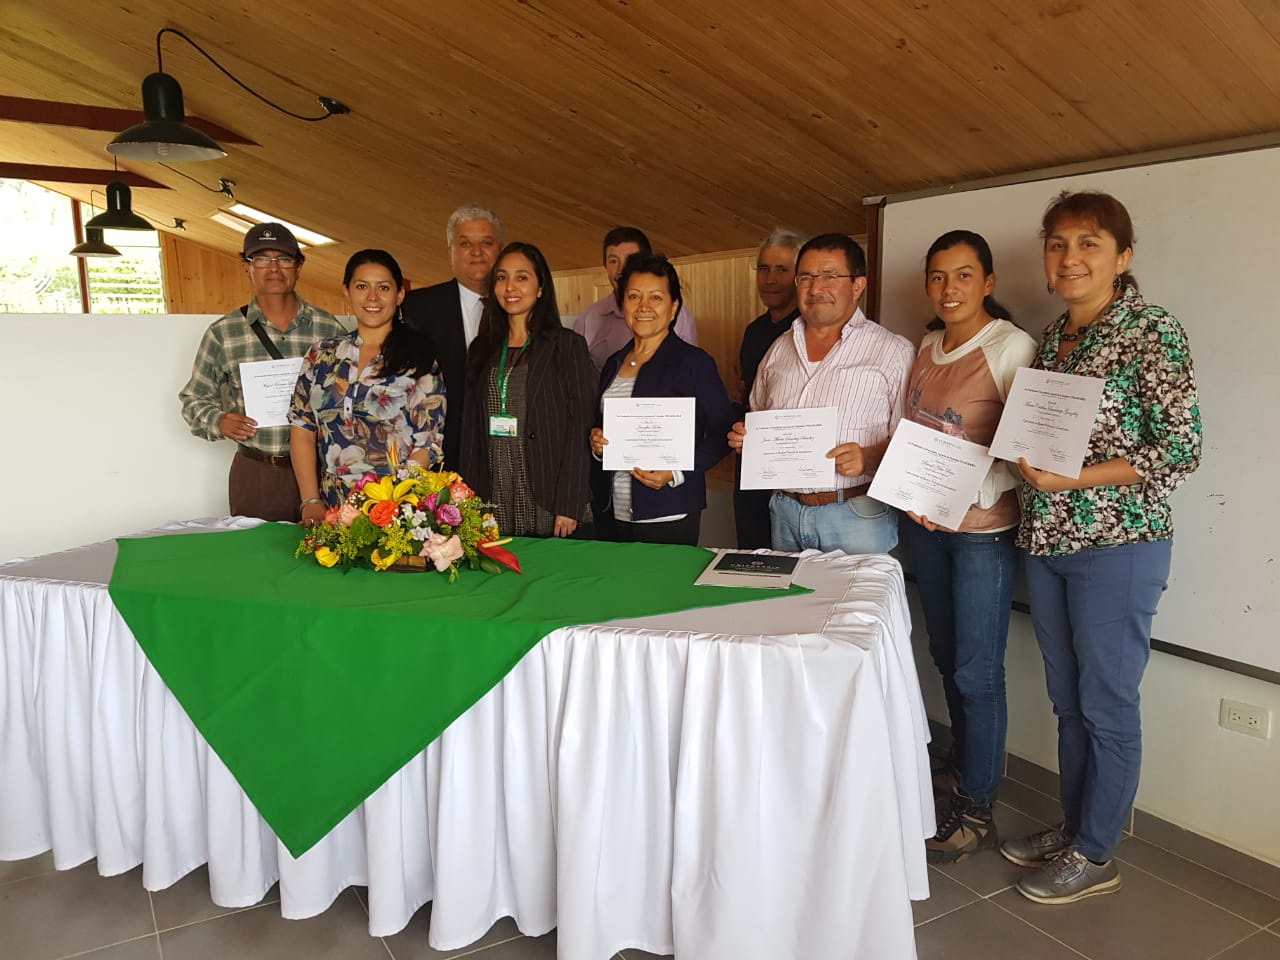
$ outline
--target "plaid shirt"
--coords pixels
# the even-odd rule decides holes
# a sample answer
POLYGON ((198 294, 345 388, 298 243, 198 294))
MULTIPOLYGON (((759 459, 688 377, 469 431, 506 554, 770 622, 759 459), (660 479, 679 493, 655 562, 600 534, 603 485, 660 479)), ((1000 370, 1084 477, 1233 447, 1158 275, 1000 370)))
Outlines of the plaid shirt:
MULTIPOLYGON (((256 320, 261 320, 263 327, 283 357, 301 357, 315 342, 344 334, 345 330, 333 315, 298 298, 295 316, 283 332, 266 319, 255 299, 250 300, 246 317, 238 307, 211 324, 204 334, 193 363, 191 378, 179 393, 183 415, 193 435, 212 441, 223 438, 218 426, 219 418, 226 412, 244 413, 244 404, 239 364, 272 359, 250 326, 256 320)), ((289 426, 258 428, 249 445, 268 455, 281 455, 289 453, 289 426)))

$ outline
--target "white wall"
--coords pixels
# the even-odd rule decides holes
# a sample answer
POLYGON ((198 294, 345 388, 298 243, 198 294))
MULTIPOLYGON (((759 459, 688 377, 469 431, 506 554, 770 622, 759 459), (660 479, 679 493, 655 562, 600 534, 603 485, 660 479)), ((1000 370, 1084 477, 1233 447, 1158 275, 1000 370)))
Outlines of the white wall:
POLYGON ((188 378, 200 337, 213 316, 8 315, 0 315, 0 355, 7 359, 7 373, 0 381, 0 409, 4 409, 6 453, 0 476, 0 501, 6 513, 0 536, 0 562, 20 556, 33 556, 154 527, 175 519, 226 515, 228 507, 226 481, 233 448, 230 442, 211 443, 192 436, 181 417, 177 394, 188 378))

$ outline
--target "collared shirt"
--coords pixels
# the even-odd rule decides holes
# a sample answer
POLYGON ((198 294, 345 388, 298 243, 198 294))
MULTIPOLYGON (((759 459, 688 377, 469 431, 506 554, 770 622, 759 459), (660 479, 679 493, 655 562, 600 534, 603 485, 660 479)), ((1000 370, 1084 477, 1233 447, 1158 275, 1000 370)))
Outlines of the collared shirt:
MULTIPOLYGON (((345 329, 332 314, 298 298, 294 317, 283 331, 266 319, 255 299, 250 300, 246 316, 237 307, 209 326, 203 336, 193 363, 191 378, 179 393, 182 413, 193 435, 210 441, 222 439, 217 422, 227 412, 245 413, 239 364, 272 359, 250 326, 258 320, 283 357, 301 357, 316 341, 346 333, 345 329)), ((289 453, 289 426, 259 427, 247 445, 269 455, 283 455, 289 453)))
POLYGON ((313 344, 303 358, 288 417, 291 425, 316 432, 320 456, 326 468, 321 478, 322 495, 330 506, 341 504, 356 481, 366 472, 386 472, 388 465, 388 451, 394 446, 398 463, 403 463, 415 451, 427 449, 431 469, 440 463, 445 409, 444 384, 436 366, 416 377, 405 374, 384 377, 380 372, 381 353, 362 369, 358 368, 361 339, 355 332, 313 344))
MULTIPOLYGON (((750 396, 750 408, 755 411, 823 407, 837 407, 837 444, 855 442, 864 446, 877 444, 889 437, 904 414, 906 386, 916 351, 910 341, 868 320, 858 308, 840 331, 840 338, 821 361, 808 361, 804 319, 795 319, 788 336, 779 337, 764 357, 750 396)), ((836 476, 836 488, 855 487, 871 482, 871 472, 854 477, 836 476)), ((817 492, 817 487, 796 492, 817 492)))
MULTIPOLYGON (((607 359, 632 340, 632 334, 626 324, 614 294, 611 292, 585 309, 575 320, 573 329, 587 340, 590 355, 597 372, 601 371, 607 359)), ((693 345, 697 345, 696 327, 692 316, 683 303, 676 318, 674 332, 683 340, 693 345)))
POLYGON ((483 299, 481 295, 474 292, 459 281, 457 285, 459 292, 460 303, 466 344, 468 349, 478 334, 483 312, 483 299))
POLYGON ((1064 314, 1047 328, 1032 368, 1103 378, 1104 388, 1084 463, 1088 466, 1122 456, 1144 482, 1045 493, 1022 484, 1022 520, 1017 543, 1035 555, 1064 555, 1088 549, 1173 537, 1172 515, 1167 498, 1197 467, 1201 456, 1202 432, 1192 361, 1186 335, 1176 318, 1160 307, 1146 303, 1135 289, 1127 288, 1099 319, 1090 324, 1081 341, 1061 357, 1056 356, 1068 314, 1064 314))

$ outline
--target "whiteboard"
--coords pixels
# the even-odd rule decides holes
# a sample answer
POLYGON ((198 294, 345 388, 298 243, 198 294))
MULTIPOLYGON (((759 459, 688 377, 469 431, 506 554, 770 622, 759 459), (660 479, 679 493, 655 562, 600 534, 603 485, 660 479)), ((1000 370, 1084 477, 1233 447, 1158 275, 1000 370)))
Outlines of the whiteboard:
POLYGON ((918 343, 933 311, 923 289, 924 256, 930 243, 947 229, 966 228, 984 235, 993 249, 997 279, 995 295, 1034 337, 1063 309, 1061 301, 1046 292, 1038 223, 1050 199, 1064 189, 1096 189, 1111 193, 1127 206, 1136 227, 1132 269, 1147 300, 1171 311, 1183 323, 1191 343, 1204 430, 1202 465, 1172 497, 1175 528, 1172 576, 1152 629, 1159 640, 1269 670, 1280 671, 1280 449, 1269 413, 1280 396, 1280 147, 986 188, 888 203, 883 211, 880 322, 918 343))

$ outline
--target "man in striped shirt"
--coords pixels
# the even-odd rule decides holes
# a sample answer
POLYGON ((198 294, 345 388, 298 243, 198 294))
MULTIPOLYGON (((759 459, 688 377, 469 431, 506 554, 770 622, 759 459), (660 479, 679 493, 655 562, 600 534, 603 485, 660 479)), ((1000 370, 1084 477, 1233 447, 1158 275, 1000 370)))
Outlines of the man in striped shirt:
MULTIPOLYGON (((871 480, 904 409, 906 386, 916 350, 909 341, 868 320, 857 305, 867 283, 865 254, 856 242, 844 234, 832 233, 814 237, 799 250, 795 275, 800 313, 789 331, 772 344, 759 369, 750 397, 751 410, 836 407, 838 444, 827 455, 835 460, 837 489, 777 490, 769 502, 772 548, 793 552, 811 548, 858 553, 883 553, 897 543, 897 518, 895 510, 866 496, 871 480)), ((746 431, 741 421, 729 433, 730 446, 740 451, 746 431)))
POLYGON ((182 413, 193 435, 211 441, 226 438, 238 444, 228 480, 230 513, 273 521, 299 521, 301 505, 289 455, 289 426, 260 426, 245 413, 240 364, 247 362, 299 357, 314 343, 346 332, 333 315, 300 299, 294 291, 304 258, 292 232, 277 222, 253 226, 245 236, 242 254, 254 295, 248 304, 228 312, 205 331, 194 360, 191 378, 179 394, 182 413))

